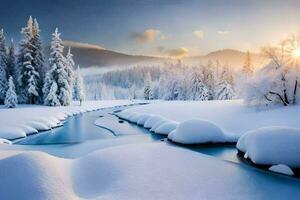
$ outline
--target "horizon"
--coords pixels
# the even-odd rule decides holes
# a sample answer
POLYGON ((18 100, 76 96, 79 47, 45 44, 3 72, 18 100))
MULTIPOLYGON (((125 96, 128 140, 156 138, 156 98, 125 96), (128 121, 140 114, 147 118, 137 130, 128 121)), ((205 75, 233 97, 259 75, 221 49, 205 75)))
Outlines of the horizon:
POLYGON ((19 0, 13 2, 4 0, 3 5, 6 9, 0 13, 0 27, 4 29, 7 40, 12 37, 16 41, 20 40, 20 29, 25 26, 29 16, 37 18, 41 27, 43 42, 48 43, 55 28, 58 27, 64 40, 97 45, 110 50, 132 55, 141 55, 161 57, 178 57, 206 55, 207 53, 225 49, 256 52, 263 46, 276 43, 299 30, 299 24, 297 20, 300 16, 296 7, 300 6, 300 2, 293 0, 287 2, 275 1, 260 2, 256 0, 244 1, 229 0, 225 5, 222 1, 211 2, 207 0, 195 1, 196 0, 184 1, 180 0, 172 1, 166 0, 162 1, 152 0, 141 2, 133 0, 128 1, 106 0, 98 1, 92 0, 87 2, 80 0, 60 2, 56 0, 40 2, 36 0, 23 1, 19 0), (286 17, 282 18, 283 13, 286 17), (175 21, 177 23, 169 23, 175 21))

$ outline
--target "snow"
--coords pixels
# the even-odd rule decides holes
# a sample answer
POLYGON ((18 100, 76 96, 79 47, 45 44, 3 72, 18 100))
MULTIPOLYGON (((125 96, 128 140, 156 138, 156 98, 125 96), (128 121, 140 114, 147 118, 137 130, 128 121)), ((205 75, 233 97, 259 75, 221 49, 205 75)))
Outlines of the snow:
POLYGON ((16 108, 7 109, 4 106, 0 107, 0 138, 11 139, 17 138, 24 137, 28 134, 32 134, 41 131, 48 130, 55 127, 60 126, 67 117, 72 115, 103 108, 129 104, 131 101, 123 100, 117 100, 113 101, 90 101, 84 102, 82 106, 77 105, 78 102, 74 102, 72 106, 60 107, 52 107, 36 105, 20 105, 16 108))
MULTIPOLYGON (((300 196, 300 181, 281 176, 277 181, 268 174, 253 170, 191 151, 171 146, 161 142, 160 143, 124 145, 98 150, 75 159, 58 158, 45 153, 33 151, 24 152, 20 151, 1 151, 0 158, 0 189, 1 199, 77 199, 81 198, 88 199, 121 199, 125 200, 140 199, 148 200, 153 199, 163 200, 170 199, 174 200, 187 199, 258 199, 278 199, 296 197, 300 196), (257 190, 257 188, 264 188, 264 190, 257 190)), ((16 145, 4 145, 8 146, 18 146, 16 145)))
POLYGON ((248 132, 238 141, 237 148, 241 151, 247 153, 247 157, 253 162, 257 164, 269 165, 284 164, 290 167, 300 167, 300 159, 299 155, 300 149, 300 128, 282 127, 275 126, 271 127, 265 127, 253 130, 248 132))
POLYGON ((242 135, 246 132, 255 129, 268 126, 287 126, 300 128, 300 124, 299 122, 300 118, 299 114, 300 110, 300 105, 286 107, 270 108, 254 108, 245 106, 242 100, 225 100, 221 101, 165 101, 155 102, 150 104, 128 109, 127 112, 136 112, 142 114, 157 115, 176 122, 181 122, 187 120, 196 118, 206 120, 211 122, 222 128, 222 129, 227 136, 236 141, 242 135))
POLYGON ((148 119, 153 116, 151 115, 145 114, 141 114, 137 122, 138 125, 144 126, 144 124, 147 120, 148 119))
POLYGON ((225 136, 222 130, 218 126, 211 122, 199 119, 191 119, 180 123, 172 135, 169 139, 175 142, 185 144, 195 144, 213 142, 211 143, 226 142, 225 136))
POLYGON ((169 133, 177 128, 178 124, 177 122, 171 121, 167 121, 165 122, 156 128, 154 131, 156 134, 168 135, 169 133))
POLYGON ((274 165, 269 168, 269 170, 275 172, 287 175, 293 176, 294 174, 294 173, 290 167, 286 165, 282 164, 277 164, 279 165, 274 165))
POLYGON ((155 115, 151 117, 150 117, 146 120, 144 124, 144 128, 146 128, 150 129, 157 123, 165 120, 166 119, 160 116, 155 115))

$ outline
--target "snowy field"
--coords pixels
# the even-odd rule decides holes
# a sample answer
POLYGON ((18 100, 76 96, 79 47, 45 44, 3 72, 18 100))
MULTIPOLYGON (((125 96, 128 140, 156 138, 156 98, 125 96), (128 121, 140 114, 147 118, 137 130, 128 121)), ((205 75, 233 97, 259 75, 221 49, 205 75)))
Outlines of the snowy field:
POLYGON ((133 102, 126 100, 115 100, 113 101, 87 101, 82 103, 84 104, 80 107, 78 102, 74 102, 73 105, 64 107, 52 107, 36 105, 20 105, 16 108, 12 109, 8 109, 0 106, 0 138, 11 139, 17 138, 24 137, 28 134, 36 133, 40 131, 48 130, 54 127, 61 126, 63 122, 67 117, 84 112, 121 105, 125 105, 133 102))

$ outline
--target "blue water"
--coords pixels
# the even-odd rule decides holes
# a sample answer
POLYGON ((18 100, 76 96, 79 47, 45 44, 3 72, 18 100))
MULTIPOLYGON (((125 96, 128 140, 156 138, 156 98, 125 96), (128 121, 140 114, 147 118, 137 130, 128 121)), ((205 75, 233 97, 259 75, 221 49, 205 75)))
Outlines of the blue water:
POLYGON ((146 135, 154 141, 159 140, 163 138, 163 136, 155 135, 151 134, 149 131, 138 126, 127 122, 119 120, 113 113, 118 112, 127 107, 116 107, 114 108, 102 109, 100 110, 89 112, 84 113, 69 117, 64 123, 62 127, 55 128, 49 131, 40 132, 37 134, 29 136, 23 139, 18 140, 14 142, 15 144, 30 145, 62 144, 72 144, 81 143, 87 140, 102 139, 133 135, 140 134, 146 135), (96 119, 101 120, 101 126, 96 126, 94 123, 96 119))

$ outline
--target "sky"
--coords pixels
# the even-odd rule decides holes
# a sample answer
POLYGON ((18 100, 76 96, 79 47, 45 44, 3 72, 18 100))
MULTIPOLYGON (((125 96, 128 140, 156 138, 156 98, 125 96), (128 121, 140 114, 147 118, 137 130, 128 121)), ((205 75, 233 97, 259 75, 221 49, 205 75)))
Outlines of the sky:
POLYGON ((165 56, 188 56, 202 55, 212 51, 228 48, 242 50, 258 51, 261 46, 276 43, 292 34, 297 33, 300 29, 300 0, 294 0, 175 0, 48 0, 1 0, 0 27, 4 28, 7 39, 13 37, 15 42, 20 40, 20 30, 25 24, 30 15, 38 19, 42 32, 42 38, 46 44, 50 41, 52 33, 57 26, 62 35, 61 39, 99 45, 108 49, 130 54, 165 56))

